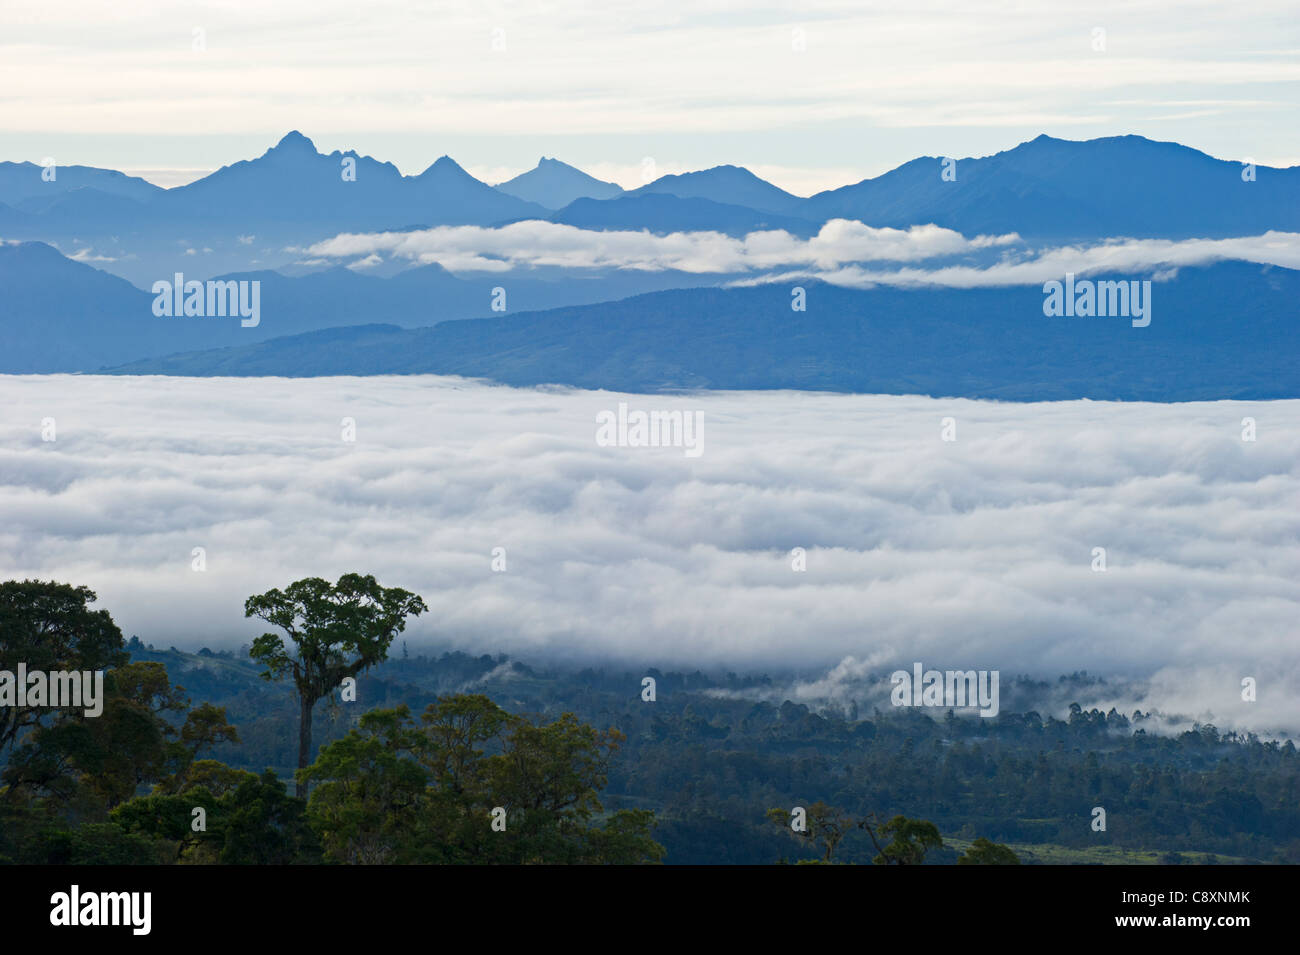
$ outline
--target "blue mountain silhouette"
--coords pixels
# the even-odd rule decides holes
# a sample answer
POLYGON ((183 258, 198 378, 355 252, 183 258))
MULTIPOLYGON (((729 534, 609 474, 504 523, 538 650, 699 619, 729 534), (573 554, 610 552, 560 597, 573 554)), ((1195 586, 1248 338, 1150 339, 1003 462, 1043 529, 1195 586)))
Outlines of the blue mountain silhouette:
POLYGON ((702 198, 729 205, 742 206, 779 215, 803 216, 805 201, 763 180, 745 168, 732 165, 722 165, 708 169, 689 173, 663 176, 646 185, 631 191, 631 195, 667 194, 685 198, 702 198))
POLYGON ((804 236, 816 234, 820 224, 792 216, 779 215, 744 206, 728 204, 698 197, 684 198, 669 194, 630 194, 611 200, 579 199, 551 216, 551 221, 594 230, 646 230, 658 234, 682 231, 718 231, 734 236, 743 236, 752 232, 780 229, 804 236))
POLYGON ((611 199, 622 195, 624 190, 616 184, 597 179, 576 168, 556 159, 543 157, 535 168, 495 186, 497 190, 520 199, 535 203, 548 209, 558 210, 579 199, 611 199))
MULTIPOLYGON (((218 280, 260 282, 260 324, 245 329, 236 318, 162 318, 152 314, 153 295, 89 264, 71 260, 44 243, 0 244, 0 325, 6 347, 0 351, 0 373, 90 372, 107 365, 186 350, 241 344, 318 329, 379 321, 414 327, 468 317, 501 317, 492 311, 495 290, 504 280, 495 273, 460 279, 436 263, 409 269, 384 279, 341 266, 294 277, 266 270, 217 275, 218 280)), ((507 281, 509 314, 567 304, 615 300, 639 292, 712 283, 718 278, 671 271, 654 272, 606 270, 577 280, 563 273, 513 276, 507 281)), ((178 267, 187 281, 207 278, 182 264, 178 267)), ((173 282, 174 272, 157 278, 173 282)))
POLYGON ((486 225, 502 219, 547 214, 543 208, 502 193, 469 175, 449 157, 442 157, 416 176, 404 177, 395 166, 349 151, 320 154, 308 138, 293 130, 258 159, 236 163, 188 185, 169 190, 154 203, 160 215, 192 221, 227 222, 242 227, 270 220, 278 225, 326 225, 348 230, 394 228, 413 223, 486 225), (349 161, 355 169, 355 180, 344 176, 349 161))
POLYGON ((1294 302, 1300 293, 1300 272, 1239 262, 1180 270, 1172 280, 1153 283, 1153 319, 1147 328, 1134 328, 1126 318, 1048 318, 1043 313, 1043 293, 1038 286, 972 289, 879 287, 860 291, 809 282, 806 312, 792 312, 788 285, 677 290, 649 294, 615 302, 518 315, 497 321, 454 321, 416 330, 373 324, 129 364, 120 373, 193 375, 458 374, 522 386, 548 383, 636 392, 690 388, 801 389, 1025 400, 1102 399, 1163 401, 1300 398, 1300 338, 1294 302))
POLYGON ((986 158, 956 160, 954 181, 944 181, 941 157, 920 157, 878 177, 810 197, 801 214, 816 219, 839 217, 858 219, 871 225, 898 227, 930 222, 971 235, 1016 232, 1024 236, 1065 238, 1152 237, 1174 238, 1255 235, 1271 230, 1300 231, 1300 166, 1286 169, 1256 167, 1254 181, 1243 181, 1243 163, 1219 160, 1185 146, 1130 135, 1078 142, 1042 137, 986 158))

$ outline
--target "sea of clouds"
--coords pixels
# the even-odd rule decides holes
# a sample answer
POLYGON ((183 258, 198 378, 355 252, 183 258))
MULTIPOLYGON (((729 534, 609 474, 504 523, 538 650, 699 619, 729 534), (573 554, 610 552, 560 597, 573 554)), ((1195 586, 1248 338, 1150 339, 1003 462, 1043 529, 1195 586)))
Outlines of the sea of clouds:
POLYGON ((1083 669, 1113 678, 1084 705, 1142 709, 1264 732, 1293 732, 1300 723, 1300 401, 1173 404, 1074 402, 1029 404, 784 392, 643 396, 559 389, 511 389, 450 378, 214 379, 72 376, 0 377, 0 579, 31 576, 90 585, 124 631, 159 646, 233 648, 264 629, 241 613, 245 597, 305 576, 363 572, 422 594, 430 608, 405 634, 413 650, 448 648, 517 654, 531 662, 594 660, 650 667, 785 668, 821 675, 790 688, 804 700, 843 698, 897 667, 984 669, 1049 678, 1083 669), (703 451, 598 446, 596 416, 624 401, 633 409, 703 412, 703 451), (1244 677, 1258 680, 1258 701, 1240 699, 1244 677), (1244 417, 1256 419, 1257 441, 1242 441, 1244 417), (956 441, 940 440, 944 417, 955 419, 956 441), (506 571, 492 571, 492 549, 505 548, 506 571), (1106 547, 1106 572, 1093 571, 1095 547, 1106 547), (206 571, 192 570, 195 547, 206 549, 206 571), (791 567, 796 547, 806 549, 806 572, 791 567), (355 420, 355 442, 343 441, 345 417, 355 420), (55 441, 41 439, 44 419, 54 419, 55 441))

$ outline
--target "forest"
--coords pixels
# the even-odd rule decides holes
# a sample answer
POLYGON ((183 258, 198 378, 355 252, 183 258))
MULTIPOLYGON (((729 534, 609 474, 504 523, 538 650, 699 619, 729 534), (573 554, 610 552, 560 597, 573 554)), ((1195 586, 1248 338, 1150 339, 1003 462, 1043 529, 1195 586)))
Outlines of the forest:
MULTIPOLYGON (((370 863, 717 864, 1295 863, 1300 861, 1300 763, 1293 744, 1198 724, 1182 732, 1160 732, 1152 714, 1066 707, 1060 714, 1005 704, 996 719, 836 701, 812 706, 781 697, 789 675, 643 671, 615 667, 534 665, 502 655, 410 654, 400 633, 424 608, 421 598, 352 573, 332 583, 314 577, 248 599, 244 612, 276 629, 237 650, 159 648, 124 635, 86 587, 43 581, 0 582, 0 670, 105 670, 103 712, 93 719, 77 709, 0 708, 0 862, 15 864, 366 864, 370 863)), ((1004 692, 1011 701, 1065 699, 1100 679, 1077 672, 1052 683, 1017 677, 1004 692)))

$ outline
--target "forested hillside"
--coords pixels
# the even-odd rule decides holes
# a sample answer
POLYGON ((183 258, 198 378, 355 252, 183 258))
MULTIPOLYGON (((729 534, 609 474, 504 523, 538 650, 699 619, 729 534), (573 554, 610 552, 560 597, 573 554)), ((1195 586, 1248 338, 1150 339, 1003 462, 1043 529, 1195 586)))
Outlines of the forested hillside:
MULTIPOLYGON (((119 637, 99 654, 109 666, 110 690, 103 719, 45 719, 19 744, 6 738, 0 858, 14 862, 283 862, 664 861, 670 863, 769 863, 826 857, 825 827, 834 832, 834 861, 871 862, 879 853, 861 818, 927 820, 944 839, 924 853, 926 862, 953 862, 978 838, 1010 845, 1024 862, 1300 862, 1300 764, 1294 744, 1221 733, 1208 724, 1175 736, 1156 734, 1150 716, 1070 708, 1068 715, 1004 710, 994 719, 888 708, 858 713, 856 704, 814 707, 777 698, 786 676, 541 668, 500 655, 411 655, 403 644, 357 679, 353 701, 334 690, 315 706, 307 803, 289 796, 298 740, 298 704, 292 684, 267 680, 251 652, 162 649, 119 637), (491 810, 500 805, 531 808, 503 839, 492 839, 491 810), (812 827, 798 838, 784 822, 793 807, 806 807, 812 827), (208 832, 193 832, 190 815, 198 804, 207 807, 208 832), (1091 827, 1097 805, 1108 813, 1105 832, 1091 827), (655 679, 654 702, 641 696, 645 676, 655 679)), ((1096 678, 1074 673, 1053 685, 1020 678, 1003 688, 1007 699, 1032 701, 1095 688, 1096 678)), ((62 613, 83 614, 77 591, 66 588, 62 613)))

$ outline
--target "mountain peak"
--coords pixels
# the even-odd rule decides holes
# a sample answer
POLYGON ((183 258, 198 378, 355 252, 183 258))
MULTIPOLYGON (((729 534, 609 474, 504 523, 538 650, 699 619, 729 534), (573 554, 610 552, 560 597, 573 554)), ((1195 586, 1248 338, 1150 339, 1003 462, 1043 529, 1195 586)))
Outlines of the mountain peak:
POLYGON ((543 156, 534 168, 494 187, 500 192, 535 203, 552 210, 558 210, 581 198, 602 199, 614 198, 623 194, 622 188, 616 184, 599 180, 571 165, 557 159, 543 156))
POLYGON ((317 153, 316 147, 312 141, 297 130, 292 130, 283 136, 273 149, 283 151, 317 153))
POLYGON ((535 169, 542 170, 548 169, 553 170, 569 170, 580 171, 569 164, 555 158, 542 156, 539 160, 535 169))
POLYGON ((448 155, 443 155, 433 162, 425 171, 425 174, 435 172, 446 174, 449 173, 456 173, 464 175, 468 175, 463 168, 453 159, 448 155))
POLYGON ((732 205, 744 206, 773 214, 797 215, 798 198, 761 178, 743 166, 724 164, 705 169, 678 174, 667 174, 633 191, 634 194, 667 193, 683 198, 701 198, 732 205))

